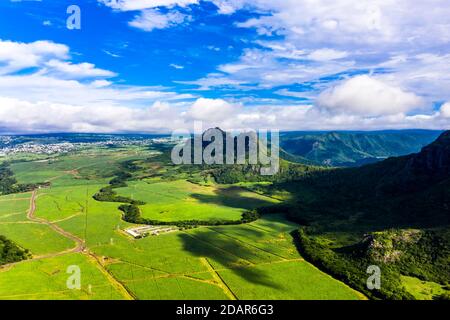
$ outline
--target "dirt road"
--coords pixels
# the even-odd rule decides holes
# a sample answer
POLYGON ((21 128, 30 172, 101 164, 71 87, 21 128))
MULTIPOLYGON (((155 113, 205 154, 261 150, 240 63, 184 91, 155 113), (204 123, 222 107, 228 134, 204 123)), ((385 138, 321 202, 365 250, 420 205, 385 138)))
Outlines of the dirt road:
POLYGON ((76 246, 72 249, 62 252, 51 255, 47 255, 46 257, 56 256, 67 253, 71 253, 82 252, 85 248, 85 244, 83 240, 68 232, 63 229, 57 225, 47 220, 40 218, 35 217, 36 205, 37 191, 35 190, 32 194, 30 201, 30 207, 27 216, 28 220, 33 222, 47 225, 51 228, 56 232, 65 237, 75 242, 76 246))

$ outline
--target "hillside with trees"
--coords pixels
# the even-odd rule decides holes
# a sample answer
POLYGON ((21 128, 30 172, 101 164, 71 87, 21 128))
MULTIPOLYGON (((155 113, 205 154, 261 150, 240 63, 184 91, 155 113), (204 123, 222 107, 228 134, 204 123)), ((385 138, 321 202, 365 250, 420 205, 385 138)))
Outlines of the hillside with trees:
POLYGON ((293 200, 269 211, 284 211, 292 220, 301 224, 302 228, 294 234, 300 251, 311 261, 328 272, 374 298, 409 299, 413 296, 404 290, 400 276, 411 276, 422 280, 435 282, 448 287, 450 278, 450 130, 440 136, 436 141, 425 147, 419 153, 397 158, 391 158, 379 163, 356 168, 321 171, 294 182, 283 183, 272 186, 273 189, 286 190, 295 195, 293 200), (383 272, 383 285, 379 291, 370 291, 365 287, 367 265, 380 265, 383 272))
POLYGON ((441 132, 440 131, 418 130, 406 130, 404 131, 384 131, 362 132, 292 132, 282 133, 280 139, 282 148, 284 152, 284 158, 297 162, 308 164, 343 167, 350 167, 359 166, 380 161, 390 157, 406 155, 417 152, 424 146, 435 140, 441 132))

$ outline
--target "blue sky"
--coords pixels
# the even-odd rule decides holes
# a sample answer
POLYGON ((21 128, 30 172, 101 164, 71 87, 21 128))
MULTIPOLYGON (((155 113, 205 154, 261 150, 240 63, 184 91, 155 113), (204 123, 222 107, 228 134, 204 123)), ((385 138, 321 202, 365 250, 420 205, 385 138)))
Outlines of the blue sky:
POLYGON ((205 126, 219 126, 230 129, 249 128, 275 128, 283 130, 384 129, 391 128, 448 128, 450 117, 450 9, 444 0, 433 0, 433 6, 420 1, 392 0, 373 1, 329 0, 308 1, 304 0, 70 0, 14 1, 4 0, 0 4, 0 131, 5 133, 24 132, 78 131, 89 132, 162 132, 191 127, 194 121, 202 121, 205 126), (66 25, 68 5, 78 5, 81 10, 81 30, 69 30, 66 25))

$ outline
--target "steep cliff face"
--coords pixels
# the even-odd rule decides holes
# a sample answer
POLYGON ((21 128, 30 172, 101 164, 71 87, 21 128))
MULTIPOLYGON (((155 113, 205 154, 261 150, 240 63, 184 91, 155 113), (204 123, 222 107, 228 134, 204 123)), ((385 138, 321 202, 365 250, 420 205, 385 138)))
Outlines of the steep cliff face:
POLYGON ((375 188, 382 196, 397 195, 423 191, 428 189, 432 186, 450 180, 450 131, 446 131, 439 136, 437 140, 423 148, 419 153, 397 158, 392 158, 375 165, 374 167, 368 167, 368 171, 378 173, 378 177, 374 182, 375 188))
POLYGON ((433 143, 423 148, 421 152, 412 156, 408 163, 408 168, 417 174, 429 174, 436 179, 444 179, 450 175, 450 131, 446 131, 433 143))

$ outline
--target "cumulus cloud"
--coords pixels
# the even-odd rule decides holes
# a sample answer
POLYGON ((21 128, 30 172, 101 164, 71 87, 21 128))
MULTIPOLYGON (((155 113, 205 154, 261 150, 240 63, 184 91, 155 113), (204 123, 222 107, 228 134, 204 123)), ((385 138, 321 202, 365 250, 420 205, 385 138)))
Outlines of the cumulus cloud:
POLYGON ((135 108, 104 105, 82 105, 58 104, 47 102, 30 102, 18 99, 4 98, 0 98, 0 130, 3 132, 21 132, 25 133, 42 132, 156 132, 163 132, 169 129, 163 124, 170 123, 172 127, 182 126, 181 119, 175 118, 176 114, 175 108, 164 107, 164 104, 158 102, 148 108, 135 108))
MULTIPOLYGON (((310 1, 288 0, 208 0, 216 5, 218 13, 230 15, 241 9, 249 9, 262 14, 236 25, 242 28, 254 28, 256 32, 265 36, 263 41, 250 42, 238 60, 217 66, 217 71, 193 81, 180 81, 176 82, 198 86, 197 90, 239 89, 245 91, 275 88, 277 93, 292 98, 308 98, 310 105, 298 105, 281 100, 260 99, 244 106, 244 99, 205 99, 189 94, 181 94, 162 87, 128 86, 116 84, 110 79, 117 74, 86 62, 72 62, 68 46, 47 41, 24 43, 0 40, 0 131, 46 132, 51 131, 104 132, 160 132, 187 127, 195 120, 202 120, 209 126, 217 126, 227 129, 254 128, 273 128, 285 130, 310 130, 420 128, 447 128, 450 124, 450 106, 447 102, 437 111, 425 109, 434 101, 450 101, 450 56, 445 52, 450 42, 450 9, 445 0, 433 0, 433 6, 440 10, 429 10, 430 3, 402 0, 395 1, 343 0, 336 1, 324 0, 310 1), (298 90, 290 85, 305 86, 307 91, 298 90), (355 73, 374 74, 353 77, 355 73)), ((168 28, 190 21, 189 6, 203 3, 197 0, 98 0, 115 10, 132 11, 130 25, 145 31, 168 28)), ((246 99, 253 100, 251 91, 246 99)))
POLYGON ((440 114, 445 118, 450 118, 450 102, 446 102, 448 103, 443 104, 440 109, 440 114))
MULTIPOLYGON (((5 66, 0 68, 0 97, 2 101, 0 108, 3 116, 16 126, 17 131, 23 130, 20 119, 27 116, 26 108, 30 108, 30 119, 29 124, 24 123, 25 128, 45 131, 47 123, 50 130, 56 125, 48 122, 52 119, 43 121, 43 117, 55 118, 55 122, 59 122, 59 117, 65 112, 70 115, 76 114, 72 110, 81 110, 85 112, 88 107, 95 106, 92 110, 101 114, 112 110, 121 110, 132 111, 129 107, 134 106, 138 107, 147 106, 159 100, 175 102, 195 98, 189 94, 179 94, 162 87, 140 86, 130 86, 118 84, 105 79, 114 77, 117 73, 99 68, 89 62, 75 63, 69 61, 70 51, 67 46, 47 41, 41 41, 29 43, 20 43, 9 41, 0 41, 0 63, 4 62, 5 66), (19 72, 32 67, 33 71, 19 72), (126 109, 107 109, 113 107, 121 107, 126 109), (61 106, 61 114, 57 109, 61 106), (100 106, 106 106, 105 110, 100 106)), ((60 125, 69 130, 74 129, 67 124, 60 125)), ((5 124, 5 128, 14 128, 5 124)), ((68 117, 65 121, 71 121, 68 117)), ((101 115, 96 117, 105 117, 101 115)))
POLYGON ((359 70, 367 72, 381 68, 385 73, 384 78, 390 82, 422 96, 426 96, 430 105, 433 101, 449 100, 450 96, 447 89, 450 85, 449 56, 445 54, 450 43, 450 8, 445 0, 433 0, 433 7, 439 10, 431 10, 429 3, 417 0, 380 1, 362 0, 355 4, 355 0, 343 0, 333 1, 327 0, 309 1, 287 0, 280 1, 262 0, 210 0, 218 7, 219 13, 230 14, 241 9, 262 13, 259 17, 253 17, 243 22, 235 23, 238 27, 255 29, 258 33, 265 36, 263 41, 258 40, 254 43, 265 48, 246 49, 238 60, 218 67, 218 71, 224 72, 227 76, 217 77, 214 73, 190 83, 200 85, 203 90, 220 88, 223 82, 238 89, 244 84, 257 84, 263 88, 315 81, 323 83, 322 78, 359 70))
POLYGON ((186 114, 189 119, 198 120, 210 122, 216 122, 228 118, 232 118, 238 113, 239 107, 235 105, 231 104, 226 101, 222 99, 210 99, 200 98, 192 105, 186 114))
POLYGON ((14 98, 23 98, 26 91, 26 99, 32 102, 37 101, 48 101, 53 103, 86 105, 107 103, 113 105, 128 104, 141 105, 159 100, 171 101, 195 98, 190 94, 179 94, 161 87, 135 86, 118 85, 111 82, 106 82, 101 80, 88 83, 70 79, 63 79, 46 75, 34 74, 28 75, 0 76, 0 96, 14 98))
POLYGON ((403 54, 393 55, 390 59, 378 66, 390 71, 380 76, 391 82, 395 82, 411 91, 413 91, 420 95, 427 96, 436 101, 446 101, 450 100, 450 92, 448 89, 450 86, 450 64, 447 62, 450 61, 450 53, 437 53, 403 54))
POLYGON ((326 110, 322 110, 311 105, 285 105, 281 106, 261 105, 249 107, 220 99, 208 99, 200 98, 193 102, 173 102, 157 101, 147 107, 140 108, 102 103, 80 105, 64 103, 53 103, 48 101, 32 102, 17 98, 6 98, 0 96, 0 131, 4 133, 71 132, 167 132, 180 129, 193 129, 195 121, 202 121, 204 129, 211 127, 218 127, 228 130, 249 129, 312 130, 356 130, 414 128, 444 129, 449 127, 450 120, 447 116, 445 107, 440 111, 429 114, 406 115, 402 113, 382 115, 375 117, 370 117, 360 114, 331 113, 326 110))
POLYGON ((412 93, 404 91, 400 88, 392 86, 374 78, 366 75, 354 77, 342 83, 323 92, 317 99, 317 105, 335 113, 345 113, 369 116, 374 116, 400 114, 407 113, 422 107, 424 102, 421 98, 412 93))
POLYGON ((69 49, 66 45, 56 43, 49 41, 37 41, 29 43, 16 42, 0 39, 0 74, 15 72, 25 68, 38 67, 50 59, 56 58, 61 59, 68 59, 69 49))
POLYGON ((211 0, 217 7, 218 8, 218 12, 221 14, 227 15, 232 14, 239 9, 240 9, 245 5, 246 1, 244 0, 211 0))
POLYGON ((101 77, 113 77, 117 75, 116 73, 107 70, 96 68, 94 64, 89 63, 85 63, 73 64, 71 62, 55 60, 50 60, 44 64, 50 70, 48 71, 53 72, 63 76, 67 76, 71 78, 78 78, 101 77))
POLYGON ((446 0, 433 0, 433 8, 441 8, 437 10, 430 10, 430 4, 421 1, 401 0, 394 1, 386 0, 381 1, 361 0, 356 3, 352 0, 343 0, 335 1, 325 0, 309 1, 287 0, 280 1, 262 0, 248 0, 241 5, 247 5, 271 13, 257 18, 252 18, 239 26, 250 28, 255 28, 262 34, 270 34, 275 33, 287 36, 292 39, 302 39, 307 43, 316 42, 341 44, 345 43, 363 47, 368 45, 377 46, 388 46, 394 44, 405 46, 412 44, 448 43, 450 37, 448 30, 450 9, 447 4, 446 0))
POLYGON ((288 46, 284 47, 280 44, 279 46, 272 46, 271 51, 259 49, 245 49, 242 55, 238 61, 218 66, 218 70, 223 74, 213 73, 204 78, 184 83, 199 85, 204 89, 218 88, 226 84, 242 90, 242 85, 258 84, 260 88, 272 88, 278 86, 312 81, 331 75, 347 71, 354 66, 353 61, 330 60, 328 61, 316 61, 308 60, 306 52, 302 51, 295 51, 288 46), (287 63, 285 59, 291 59, 287 63))
POLYGON ((189 20, 189 16, 178 12, 174 12, 162 13, 156 9, 148 9, 143 11, 138 15, 131 21, 129 23, 130 26, 147 31, 151 31, 155 29, 163 29, 177 25, 182 23, 187 20, 189 20))
MULTIPOLYGON (((320 104, 341 112, 339 106, 327 106, 332 102, 324 102, 324 97, 333 93, 333 97, 349 103, 351 111, 375 115, 399 112, 409 112, 425 105, 431 106, 435 101, 446 101, 450 99, 450 94, 447 89, 450 85, 450 56, 445 53, 450 43, 450 8, 445 0, 433 0, 432 7, 439 10, 431 10, 429 3, 417 0, 378 1, 330 0, 305 1, 293 0, 273 1, 269 0, 204 0, 214 4, 219 14, 231 15, 240 9, 260 13, 244 21, 239 21, 235 25, 241 28, 251 28, 264 37, 264 41, 257 40, 245 50, 238 60, 217 66, 217 71, 195 80, 176 82, 198 86, 197 90, 219 90, 230 89, 243 90, 275 88, 280 93, 287 92, 286 96, 301 98, 307 96, 311 102, 327 87, 333 87, 320 96, 320 104), (368 88, 370 80, 362 78, 359 84, 366 87, 358 88, 355 80, 341 87, 341 78, 354 75, 356 71, 368 74, 382 69, 383 74, 377 74, 377 80, 372 79, 373 89, 368 88), (294 94, 287 90, 276 87, 312 83, 308 95, 294 94), (377 99, 378 107, 373 107, 374 102, 364 103, 362 91, 373 97, 377 90, 387 90, 377 99), (344 92, 356 92, 352 100, 344 92)), ((180 8, 201 5, 203 1, 191 0, 117 0, 98 0, 112 8, 123 11, 140 10, 138 26, 147 31, 169 27, 183 23, 184 19, 178 16, 180 8), (167 13, 162 17, 145 19, 144 10, 154 10, 167 13)))

